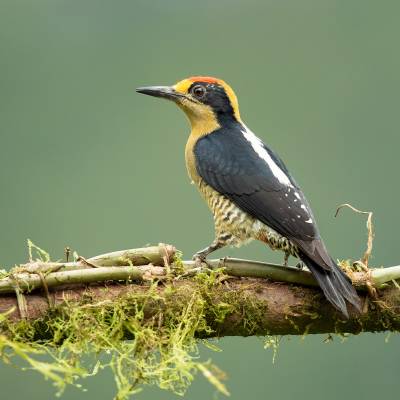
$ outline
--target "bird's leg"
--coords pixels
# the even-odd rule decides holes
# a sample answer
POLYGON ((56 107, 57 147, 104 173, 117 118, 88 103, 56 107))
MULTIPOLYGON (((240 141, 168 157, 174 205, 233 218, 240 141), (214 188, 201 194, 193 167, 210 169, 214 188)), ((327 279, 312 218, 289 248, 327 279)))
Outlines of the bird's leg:
POLYGON ((232 234, 223 233, 219 233, 213 242, 207 247, 199 251, 194 254, 193 259, 195 261, 196 267, 201 269, 203 263, 207 264, 207 260, 206 259, 209 254, 217 250, 226 246, 232 238, 232 234))
POLYGON ((224 246, 220 243, 216 239, 212 244, 201 250, 197 252, 193 255, 193 260, 195 261, 195 265, 197 269, 202 270, 203 268, 203 263, 207 265, 209 267, 210 265, 208 264, 206 259, 209 254, 216 250, 224 246))
POLYGON ((290 252, 289 251, 285 251, 283 265, 284 267, 288 267, 288 261, 290 256, 290 252))

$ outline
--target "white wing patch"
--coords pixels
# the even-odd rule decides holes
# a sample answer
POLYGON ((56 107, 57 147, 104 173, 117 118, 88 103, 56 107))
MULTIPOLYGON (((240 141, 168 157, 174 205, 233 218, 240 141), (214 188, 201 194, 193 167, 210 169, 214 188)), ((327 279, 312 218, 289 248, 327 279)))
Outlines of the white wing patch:
MULTIPOLYGON (((313 220, 310 216, 308 212, 307 208, 302 202, 302 198, 299 192, 295 190, 288 176, 284 172, 276 163, 266 149, 265 149, 261 140, 245 126, 243 131, 242 129, 242 133, 245 138, 251 145, 254 150, 260 158, 264 160, 278 181, 286 186, 284 195, 287 199, 289 196, 294 198, 288 200, 293 202, 294 208, 299 207, 304 213, 303 217, 305 223, 312 224, 313 220), (294 203, 300 201, 299 205, 294 203), (294 191, 291 194, 291 189, 294 191)), ((301 219, 303 215, 297 214, 297 219, 301 219)), ((295 218, 291 218, 292 222, 296 222, 295 218)), ((289 204, 286 209, 290 209, 292 208, 289 204)))
POLYGON ((264 160, 274 175, 278 180, 281 183, 288 186, 293 186, 290 181, 288 177, 282 170, 275 162, 271 157, 267 150, 263 146, 262 141, 255 135, 246 127, 242 132, 245 138, 252 146, 254 150, 260 158, 264 160))

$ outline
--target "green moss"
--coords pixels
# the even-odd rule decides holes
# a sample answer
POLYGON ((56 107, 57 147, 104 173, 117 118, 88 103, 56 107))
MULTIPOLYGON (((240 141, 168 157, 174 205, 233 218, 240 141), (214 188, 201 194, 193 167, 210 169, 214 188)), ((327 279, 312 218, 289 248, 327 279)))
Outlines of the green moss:
MULTIPOLYGON (((106 299, 109 288, 100 289, 96 294, 88 288, 76 302, 64 301, 63 305, 50 309, 40 320, 11 322, 7 314, 0 314, 0 356, 4 362, 22 365, 16 359, 22 359, 26 368, 35 370, 54 383, 60 395, 68 384, 80 387, 82 379, 95 375, 101 370, 107 368, 112 371, 116 386, 116 399, 122 400, 140 391, 144 385, 154 385, 182 396, 200 371, 222 394, 229 394, 223 383, 224 373, 209 361, 205 362, 199 359, 199 343, 203 343, 211 349, 218 350, 211 342, 201 339, 218 335, 222 328, 225 334, 246 335, 265 334, 265 312, 268 305, 266 301, 258 300, 254 294, 263 290, 257 281, 251 280, 241 281, 240 290, 235 283, 235 279, 224 274, 224 269, 195 274, 189 286, 182 282, 184 271, 179 254, 168 270, 167 279, 160 283, 154 281, 111 301, 106 299), (105 293, 100 302, 98 292, 105 293)), ((295 305, 284 310, 285 317, 300 334, 307 335, 312 322, 320 317, 314 306, 322 293, 316 293, 309 303, 297 310, 295 305), (301 330, 294 321, 298 311, 308 316, 311 323, 301 330)), ((388 305, 371 301, 371 307, 379 307, 379 323, 393 329, 394 312, 388 305)), ((38 258, 47 262, 50 258, 46 252, 29 242, 29 259, 38 258)), ((264 347, 272 349, 275 360, 281 337, 269 336, 264 339, 264 347)), ((292 290, 301 297, 303 289, 293 286, 292 290)), ((342 262, 343 268, 352 268, 351 262, 342 262)), ((366 317, 360 323, 360 332, 367 322, 366 317)), ((335 331, 339 334, 342 330, 338 320, 335 331)), ((393 293, 394 298, 400 296, 400 290, 393 293)))
POLYGON ((61 306, 49 310, 45 316, 31 322, 26 321, 12 322, 3 314, 0 319, 0 355, 6 363, 20 357, 28 367, 37 371, 54 383, 60 395, 68 384, 79 386, 81 379, 94 375, 102 369, 109 368, 113 373, 116 385, 117 399, 124 399, 137 392, 147 383, 183 395, 199 370, 221 393, 229 394, 222 381, 224 374, 209 361, 205 362, 199 359, 198 339, 216 332, 221 324, 234 313, 241 316, 237 320, 245 332, 258 332, 265 304, 253 303, 245 291, 219 290, 226 277, 221 269, 208 274, 202 273, 194 278, 195 287, 177 283, 171 278, 160 291, 157 282, 153 282, 145 291, 125 295, 117 300, 97 302, 88 289, 78 302, 66 302, 61 306))

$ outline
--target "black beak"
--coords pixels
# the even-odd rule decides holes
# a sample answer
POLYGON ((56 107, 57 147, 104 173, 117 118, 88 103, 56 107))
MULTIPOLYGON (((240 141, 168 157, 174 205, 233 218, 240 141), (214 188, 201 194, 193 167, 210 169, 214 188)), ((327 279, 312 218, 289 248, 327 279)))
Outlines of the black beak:
POLYGON ((155 97, 159 97, 164 98, 175 101, 179 98, 184 96, 181 94, 175 91, 172 87, 166 86, 149 86, 147 87, 141 87, 136 89, 136 92, 147 95, 155 97))

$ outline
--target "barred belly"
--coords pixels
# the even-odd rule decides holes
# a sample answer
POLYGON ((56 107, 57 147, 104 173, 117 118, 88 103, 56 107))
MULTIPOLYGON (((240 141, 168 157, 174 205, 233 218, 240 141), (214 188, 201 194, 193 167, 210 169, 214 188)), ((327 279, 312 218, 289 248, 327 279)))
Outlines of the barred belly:
POLYGON ((271 228, 242 210, 238 207, 230 200, 213 189, 202 180, 199 185, 199 190, 206 201, 214 216, 216 239, 224 240, 226 245, 230 245, 238 247, 253 240, 259 240, 269 245, 272 250, 280 250, 298 258, 298 248, 285 237, 281 235, 271 228))

